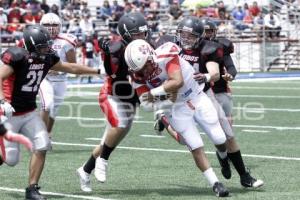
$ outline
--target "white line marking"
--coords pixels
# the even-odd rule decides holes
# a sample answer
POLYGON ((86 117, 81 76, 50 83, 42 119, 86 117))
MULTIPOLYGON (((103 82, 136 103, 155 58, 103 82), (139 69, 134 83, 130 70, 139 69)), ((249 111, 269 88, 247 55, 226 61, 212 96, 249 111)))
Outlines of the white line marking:
POLYGON ((85 138, 85 140, 99 141, 101 141, 103 139, 99 137, 100 138, 85 138))
POLYGON ((147 135, 143 134, 139 136, 143 137, 154 138, 163 138, 166 136, 162 135, 147 135))
MULTIPOLYGON (((300 112, 300 109, 288 108, 254 108, 248 107, 244 106, 246 107, 233 107, 233 109, 246 110, 253 110, 264 111, 268 111, 289 112, 300 112)), ((73 104, 90 105, 94 105, 98 106, 99 104, 98 102, 94 102, 82 101, 64 101, 63 105, 73 104)), ((144 118, 141 116, 135 116, 135 118, 144 118)))
POLYGON ((246 129, 241 130, 244 132, 248 132, 253 133, 253 132, 262 133, 266 133, 271 131, 265 130, 256 130, 246 129))
MULTIPOLYGON (((190 153, 189 151, 185 150, 168 149, 152 148, 131 147, 120 146, 116 147, 119 149, 136 150, 147 151, 166 152, 186 153, 190 153)), ((268 159, 285 160, 289 160, 300 161, 300 158, 294 157, 273 156, 260 155, 250 154, 243 154, 244 157, 246 157, 261 158, 268 159)), ((52 142, 52 144, 66 146, 75 146, 90 147, 94 147, 97 145, 88 144, 72 143, 56 142, 52 142)), ((215 154, 215 152, 211 152, 207 151, 204 153, 211 154, 215 154)))
POLYGON ((252 98, 269 98, 284 99, 300 99, 300 96, 287 96, 271 95, 233 95, 233 97, 252 98))
MULTIPOLYGON (((233 97, 252 98, 277 98, 282 99, 280 98, 289 99, 300 99, 300 96, 289 96, 283 95, 285 96, 273 95, 238 95, 234 94, 233 97)), ((66 95, 66 97, 72 97, 70 96, 80 97, 85 96, 83 97, 92 96, 97 96, 100 94, 97 92, 85 92, 80 91, 76 92, 68 92, 66 95)))
MULTIPOLYGON (((68 197, 78 199, 96 200, 109 200, 107 199, 102 198, 98 197, 88 196, 79 195, 75 195, 60 193, 47 192, 41 191, 42 194, 47 195, 53 196, 68 197)), ((1 190, 12 192, 20 192, 24 193, 26 191, 23 189, 12 188, 4 187, 0 187, 0 191, 1 190)))
MULTIPOLYGON (((257 78, 241 79, 236 79, 235 82, 252 82, 250 83, 259 82, 268 82, 279 81, 283 81, 290 80, 288 81, 297 80, 297 81, 300 80, 300 77, 281 77, 279 78, 257 78)), ((278 84, 278 82, 276 82, 274 83, 278 84)))
MULTIPOLYGON (((268 129, 285 130, 300 130, 300 127, 291 127, 273 126, 269 126, 251 125, 241 125, 235 124, 232 126, 236 127, 249 128, 263 128, 268 129)), ((74 117, 62 116, 58 116, 57 119, 62 120, 69 120, 71 119, 75 120, 79 120, 100 121, 106 121, 106 118, 99 118, 81 117, 74 117)), ((153 121, 148 121, 138 120, 134 120, 134 123, 148 124, 152 124, 155 122, 153 121)))

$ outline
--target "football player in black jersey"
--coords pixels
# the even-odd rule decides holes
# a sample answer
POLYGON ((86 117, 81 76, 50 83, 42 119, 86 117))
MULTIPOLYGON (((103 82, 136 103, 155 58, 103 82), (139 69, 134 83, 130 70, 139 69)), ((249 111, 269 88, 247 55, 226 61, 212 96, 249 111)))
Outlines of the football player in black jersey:
MULTIPOLYGON (((222 174, 227 179, 231 179, 231 172, 228 159, 232 162, 239 174, 241 183, 245 187, 259 187, 263 185, 263 181, 254 179, 246 169, 238 146, 235 140, 231 125, 227 119, 223 109, 216 99, 211 88, 221 77, 227 80, 233 79, 232 75, 220 73, 220 66, 224 69, 224 45, 210 40, 205 40, 205 24, 203 24, 199 18, 193 17, 192 16, 184 19, 178 24, 179 42, 182 49, 181 56, 192 65, 197 73, 194 78, 200 82, 206 82, 206 86, 204 90, 210 98, 218 112, 219 120, 222 127, 227 136, 226 147, 226 151, 221 151, 218 148, 217 155, 218 159, 222 168, 222 174)), ((180 141, 180 139, 175 131, 174 132, 166 123, 168 132, 175 138, 180 141)), ((226 60, 227 64, 233 63, 226 60)), ((160 121, 156 124, 162 124, 160 121)), ((164 115, 159 114, 160 117, 164 115)), ((228 55, 227 51, 225 55, 228 55)))
MULTIPOLYGON (((0 94, 1 106, 5 104, 5 110, 4 115, 8 118, 5 122, 5 126, 9 127, 14 132, 20 133, 28 137, 33 144, 33 150, 30 162, 29 171, 29 185, 26 189, 25 198, 32 200, 40 200, 47 199, 39 191, 38 182, 42 173, 46 157, 46 153, 51 147, 51 145, 45 124, 36 111, 36 98, 41 82, 50 69, 53 70, 76 74, 99 74, 99 70, 73 63, 67 63, 61 62, 55 51, 51 49, 51 40, 49 32, 43 27, 39 25, 30 25, 25 28, 23 32, 25 48, 15 47, 8 48, 1 56, 1 59, 4 64, 0 68, 0 94)), ((4 139, 4 145, 6 152, 6 158, 5 163, 10 166, 14 166, 18 163, 20 150, 18 143, 10 142, 4 139)))
MULTIPOLYGON (((228 84, 228 81, 232 81, 235 77, 237 73, 236 69, 230 54, 234 52, 234 48, 233 43, 229 40, 223 37, 216 37, 217 31, 217 27, 214 22, 208 19, 204 19, 202 22, 205 28, 205 39, 208 40, 213 41, 223 46, 224 54, 222 61, 219 65, 220 69, 220 79, 214 83, 212 87, 214 94, 215 98, 218 102, 221 107, 231 126, 232 126, 232 110, 233 104, 232 100, 231 91, 228 84)), ((245 187, 259 187, 263 185, 263 181, 257 180, 251 176, 245 169, 239 146, 236 141, 234 136, 227 138, 226 144, 228 152, 228 156, 234 166, 239 174, 241 179, 241 184, 245 187)), ((218 159, 220 164, 222 168, 222 173, 225 178, 229 179, 231 176, 231 171, 228 159, 223 159, 217 154, 218 159)))
POLYGON ((113 151, 130 130, 135 113, 136 107, 138 103, 138 98, 128 79, 129 74, 128 67, 125 61, 124 56, 125 48, 130 41, 137 39, 150 40, 149 28, 144 16, 138 12, 133 12, 122 16, 118 22, 117 30, 122 39, 121 41, 111 42, 102 38, 99 39, 99 45, 103 52, 104 67, 107 75, 105 79, 105 83, 101 89, 99 96, 99 103, 101 108, 107 119, 106 129, 100 144, 94 149, 92 154, 85 164, 81 167, 77 169, 77 173, 80 179, 81 190, 85 192, 91 192, 92 190, 90 183, 90 174, 95 169, 94 173, 97 180, 101 182, 105 182, 108 168, 108 159, 113 151))

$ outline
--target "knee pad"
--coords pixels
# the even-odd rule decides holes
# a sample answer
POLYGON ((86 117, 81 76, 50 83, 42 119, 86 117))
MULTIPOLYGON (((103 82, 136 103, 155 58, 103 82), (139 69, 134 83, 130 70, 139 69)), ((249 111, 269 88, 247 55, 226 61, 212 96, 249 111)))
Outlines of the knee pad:
POLYGON ((48 132, 44 131, 39 131, 41 132, 37 133, 36 137, 35 137, 33 142, 34 150, 39 151, 50 150, 51 148, 51 142, 48 135, 48 132))
POLYGON ((13 166, 17 165, 20 159, 20 153, 18 149, 10 148, 6 148, 6 158, 5 163, 9 166, 13 166))

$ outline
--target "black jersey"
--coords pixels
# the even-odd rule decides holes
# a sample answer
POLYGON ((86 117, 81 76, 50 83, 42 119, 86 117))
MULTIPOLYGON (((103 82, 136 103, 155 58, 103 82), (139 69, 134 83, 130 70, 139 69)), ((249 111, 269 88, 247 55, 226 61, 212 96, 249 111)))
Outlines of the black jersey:
MULTIPOLYGON (((222 46, 217 43, 210 41, 202 40, 199 45, 198 48, 191 50, 183 50, 180 52, 180 56, 187 61, 192 65, 196 72, 204 73, 208 73, 206 66, 206 63, 212 61, 212 62, 216 62, 219 64, 221 63, 223 56, 223 50, 222 46)), ((207 91, 210 87, 210 83, 206 83, 203 91, 207 91)))
POLYGON ((110 54, 104 54, 104 65, 107 76, 104 85, 101 90, 101 94, 109 94, 118 97, 121 101, 128 102, 134 104, 138 103, 138 98, 136 92, 132 87, 129 81, 129 74, 128 67, 125 60, 124 55, 126 44, 122 41, 117 41, 110 44, 110 54))
POLYGON ((215 93, 230 92, 230 89, 227 81, 225 81, 222 77, 225 73, 225 69, 226 69, 228 73, 235 77, 237 73, 235 66, 230 55, 230 54, 234 52, 234 48, 233 43, 229 40, 225 38, 217 38, 212 41, 216 42, 222 46, 224 52, 224 56, 220 64, 220 79, 216 82, 214 84, 212 88, 215 93))
POLYGON ((1 55, 1 59, 4 64, 8 65, 14 69, 14 73, 9 77, 2 83, 4 95, 6 100, 10 102, 17 114, 30 111, 36 109, 36 98, 41 82, 47 74, 50 68, 56 64, 60 59, 56 54, 46 55, 43 59, 39 57, 32 55, 26 50, 24 48, 16 47, 9 48, 1 55))

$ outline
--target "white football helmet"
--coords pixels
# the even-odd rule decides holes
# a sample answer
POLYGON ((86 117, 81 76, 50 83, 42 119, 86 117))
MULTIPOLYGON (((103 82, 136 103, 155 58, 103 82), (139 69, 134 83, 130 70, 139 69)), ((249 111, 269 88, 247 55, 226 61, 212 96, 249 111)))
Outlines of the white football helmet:
POLYGON ((54 39, 60 32, 62 25, 62 23, 58 15, 57 15, 53 13, 46 13, 48 14, 44 14, 42 18, 41 17, 40 25, 44 26, 49 32, 51 36, 52 39, 54 39))
POLYGON ((141 71, 147 62, 148 61, 156 62, 155 61, 156 59, 155 52, 151 45, 144 40, 140 39, 138 39, 129 43, 125 51, 125 60, 130 70, 134 72, 138 72, 141 71))

